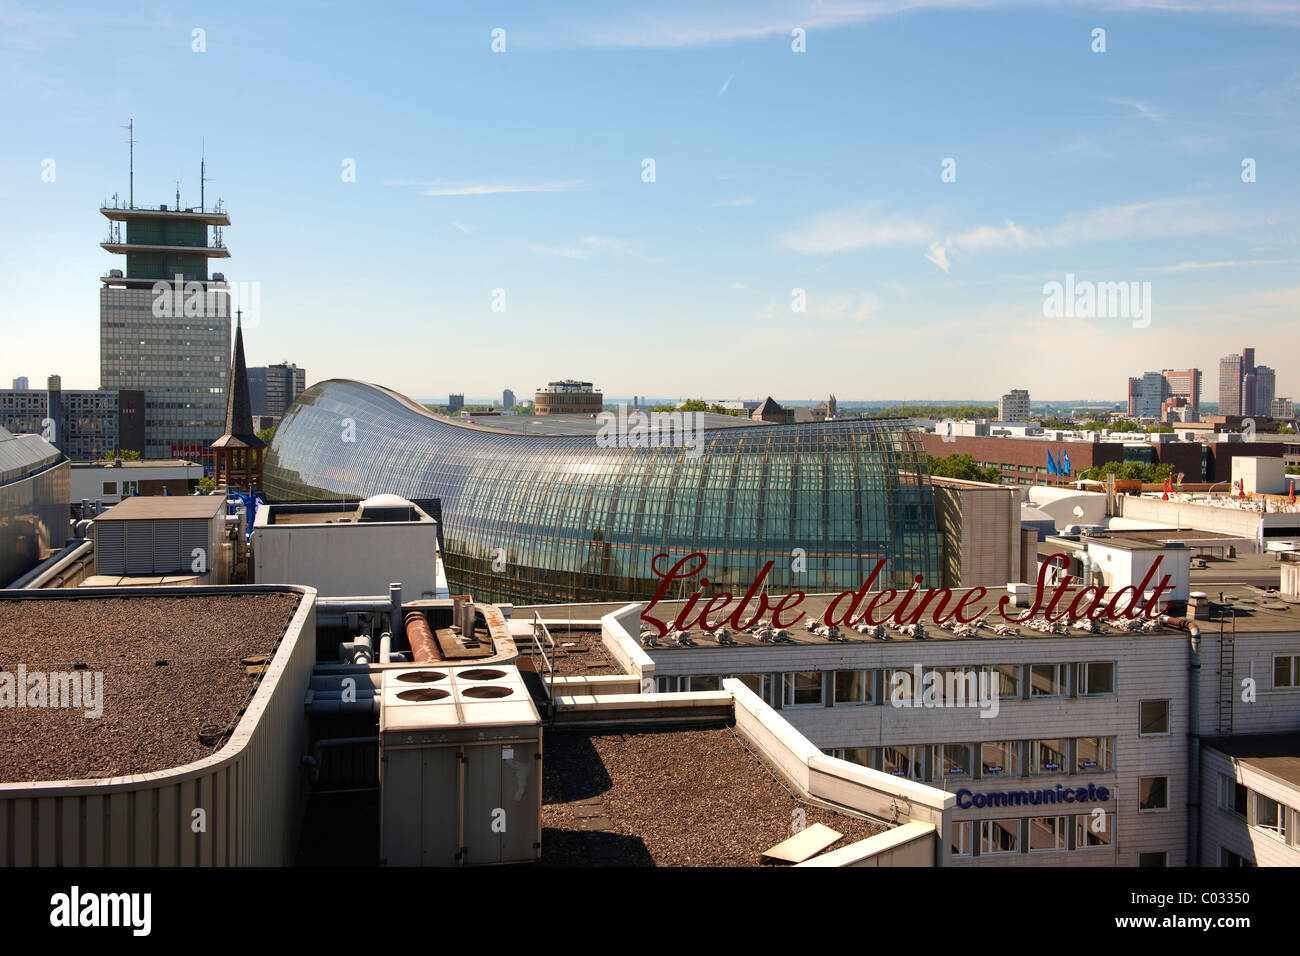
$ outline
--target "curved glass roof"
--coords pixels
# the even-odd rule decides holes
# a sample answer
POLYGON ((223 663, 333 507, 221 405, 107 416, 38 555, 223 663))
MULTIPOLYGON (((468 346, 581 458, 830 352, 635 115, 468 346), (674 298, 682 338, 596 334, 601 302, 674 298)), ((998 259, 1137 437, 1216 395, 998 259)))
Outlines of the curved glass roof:
POLYGON ((693 551, 707 555, 708 591, 744 592, 767 560, 776 562, 766 582, 770 590, 828 591, 859 587, 880 558, 886 562, 876 586, 911 586, 915 574, 938 581, 940 548, 924 450, 915 429, 899 420, 857 420, 705 430, 693 447, 605 447, 598 435, 519 434, 435 415, 409 399, 381 387, 350 380, 328 380, 303 391, 279 425, 266 461, 265 489, 272 501, 398 494, 409 499, 441 498, 446 569, 451 588, 489 602, 606 601, 650 597, 659 583, 650 565, 661 552, 660 570, 693 551))

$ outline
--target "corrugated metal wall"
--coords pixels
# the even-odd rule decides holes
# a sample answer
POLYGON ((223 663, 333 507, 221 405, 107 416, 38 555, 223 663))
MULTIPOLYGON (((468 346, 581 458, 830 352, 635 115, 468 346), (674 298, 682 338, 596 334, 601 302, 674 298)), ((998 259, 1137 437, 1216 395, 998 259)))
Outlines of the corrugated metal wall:
MULTIPOLYGON (((316 591, 307 587, 248 586, 237 591, 296 591, 304 595, 268 670, 230 740, 217 754, 183 768, 90 782, 0 784, 0 863, 9 866, 47 866, 290 865, 293 861, 306 791, 301 759, 306 750, 308 729, 303 703, 314 663, 316 591)), ((150 588, 147 596, 181 596, 231 592, 225 588, 150 588)), ((94 596, 142 595, 139 589, 101 589, 94 596)), ((41 599, 86 592, 45 590, 31 593, 41 599)))

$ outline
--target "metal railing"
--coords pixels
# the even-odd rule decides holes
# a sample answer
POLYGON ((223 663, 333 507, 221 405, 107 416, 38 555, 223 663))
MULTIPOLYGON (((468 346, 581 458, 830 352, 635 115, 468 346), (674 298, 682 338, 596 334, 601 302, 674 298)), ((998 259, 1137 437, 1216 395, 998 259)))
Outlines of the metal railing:
POLYGON ((127 211, 138 211, 145 212, 156 211, 179 212, 198 214, 208 214, 224 215, 228 212, 224 207, 224 203, 220 200, 214 205, 204 207, 197 205, 190 207, 175 208, 175 204, 169 205, 164 203, 146 204, 136 204, 114 198, 111 205, 108 199, 103 200, 100 208, 127 211))
POLYGON ((534 611, 532 628, 530 657, 534 659, 534 669, 542 680, 548 702, 553 705, 554 701, 553 686, 555 674, 554 662, 557 652, 557 647, 548 629, 540 617, 540 612, 534 611), (546 669, 544 673, 536 669, 536 656, 540 658, 546 669), (547 651, 549 646, 549 656, 547 651))

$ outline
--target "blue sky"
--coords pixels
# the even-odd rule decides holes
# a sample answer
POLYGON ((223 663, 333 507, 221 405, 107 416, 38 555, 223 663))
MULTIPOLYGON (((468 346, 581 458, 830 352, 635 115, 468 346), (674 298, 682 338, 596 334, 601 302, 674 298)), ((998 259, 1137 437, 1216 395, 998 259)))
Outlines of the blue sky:
POLYGON ((551 378, 586 377, 612 395, 873 399, 986 398, 1023 386, 1036 398, 1123 397, 1125 377, 1148 369, 1202 367, 1207 401, 1215 398, 1218 356, 1249 345, 1278 372, 1278 394, 1297 395, 1296 322, 1300 309, 1300 5, 1266 0, 1087 4, 975 2, 535 4, 0 4, 0 61, 6 148, 0 151, 0 202, 6 231, 0 380, 61 372, 66 387, 98 387, 98 275, 122 263, 98 247, 108 230, 98 204, 127 186, 126 121, 135 118, 137 201, 172 202, 197 203, 200 148, 206 143, 209 201, 220 195, 230 212, 228 279, 260 284, 260 315, 245 335, 251 364, 295 360, 315 379, 356 376, 417 396, 525 394, 551 378), (1044 284, 1070 274, 1094 282, 1151 282, 1151 321, 1044 317, 1044 284), (805 30, 806 52, 792 51, 792 29, 805 30), (1105 29, 1106 52, 1092 52, 1094 28, 1105 29), (1256 182, 1242 182, 1243 159, 1255 160, 1256 182), (495 28, 505 30, 505 52, 491 50, 495 28), (940 178, 947 158, 955 160, 956 182, 940 178), (355 183, 340 176, 346 159, 356 161, 355 183), (41 181, 44 160, 54 159, 55 181, 41 181), (793 311, 794 289, 803 289, 807 311, 793 311), (654 159, 654 182, 643 181, 644 159, 654 159))

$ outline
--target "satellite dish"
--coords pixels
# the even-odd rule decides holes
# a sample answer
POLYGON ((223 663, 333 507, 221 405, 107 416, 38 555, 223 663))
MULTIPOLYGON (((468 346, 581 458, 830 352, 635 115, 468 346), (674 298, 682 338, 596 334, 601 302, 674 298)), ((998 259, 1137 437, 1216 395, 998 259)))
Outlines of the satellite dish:
POLYGON ((1081 506, 1075 506, 1072 512, 1075 517, 1080 517, 1080 518, 1084 516, 1084 511, 1081 506))

